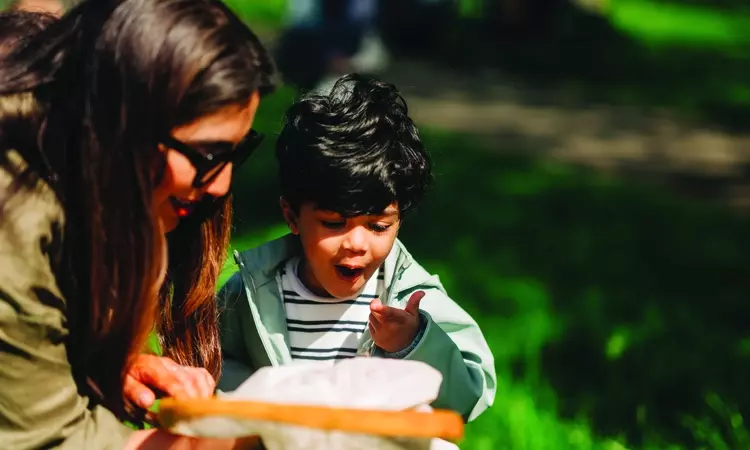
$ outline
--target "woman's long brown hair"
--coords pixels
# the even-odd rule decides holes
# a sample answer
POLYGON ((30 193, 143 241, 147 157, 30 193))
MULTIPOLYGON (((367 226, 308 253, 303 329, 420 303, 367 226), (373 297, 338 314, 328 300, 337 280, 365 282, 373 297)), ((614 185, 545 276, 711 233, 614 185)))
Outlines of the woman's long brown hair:
POLYGON ((183 365, 206 368, 216 380, 221 375, 221 354, 217 324, 216 287, 229 244, 231 221, 231 195, 217 201, 216 212, 205 221, 189 220, 181 224, 168 235, 169 251, 169 267, 166 281, 160 293, 160 315, 156 331, 163 354, 183 365))
MULTIPOLYGON (((243 104, 256 92, 264 93, 273 87, 273 67, 260 41, 218 0, 87 0, 10 53, 0 65, 0 96, 32 92, 44 111, 36 140, 17 149, 39 175, 46 179, 61 201, 66 217, 61 258, 55 272, 64 297, 69 335, 66 342, 73 374, 82 393, 126 419, 134 408, 122 397, 123 381, 135 357, 141 352, 162 308, 168 304, 171 312, 161 329, 170 353, 181 361, 207 365, 215 375, 219 364, 212 292, 227 237, 229 215, 216 213, 211 220, 192 229, 183 227, 187 237, 172 247, 172 264, 167 271, 173 293, 168 298, 162 289, 165 266, 165 235, 154 212, 153 193, 160 180, 153 176, 154 168, 164 164, 164 154, 158 150, 161 140, 175 128, 231 105, 243 104)), ((220 210, 227 211, 229 199, 223 199, 220 210)))

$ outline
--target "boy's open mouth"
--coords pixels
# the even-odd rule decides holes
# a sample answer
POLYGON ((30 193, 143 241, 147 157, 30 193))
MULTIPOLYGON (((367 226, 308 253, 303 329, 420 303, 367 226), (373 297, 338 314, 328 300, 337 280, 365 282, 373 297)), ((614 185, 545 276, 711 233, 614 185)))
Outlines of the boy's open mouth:
POLYGON ((178 217, 183 218, 189 216, 194 210, 197 203, 189 201, 179 199, 175 197, 168 197, 178 217))
POLYGON ((353 267, 342 265, 335 265, 336 271, 339 277, 347 281, 351 281, 355 280, 364 273, 364 268, 360 267, 353 267))

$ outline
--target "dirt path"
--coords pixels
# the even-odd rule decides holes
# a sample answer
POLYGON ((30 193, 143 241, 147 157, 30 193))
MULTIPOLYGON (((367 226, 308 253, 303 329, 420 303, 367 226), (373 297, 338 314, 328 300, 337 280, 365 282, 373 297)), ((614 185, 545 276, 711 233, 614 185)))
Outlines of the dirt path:
POLYGON ((583 165, 628 176, 641 177, 659 183, 663 182, 692 197, 715 199, 750 211, 750 135, 735 135, 697 123, 691 123, 678 119, 668 112, 604 105, 582 105, 574 93, 560 88, 540 89, 514 82, 494 71, 469 74, 436 67, 424 62, 395 61, 383 77, 397 84, 404 92, 415 120, 423 124, 476 135, 487 142, 488 148, 507 153, 521 152, 583 165))
MULTIPOLYGON (((381 76, 397 85, 405 95, 412 115, 418 123, 443 129, 472 134, 485 141, 487 149, 508 154, 528 154, 581 165, 595 169, 663 185, 690 197, 722 202, 750 212, 750 134, 732 134, 701 123, 693 123, 677 118, 672 112, 601 104, 582 104, 580 95, 563 87, 543 89, 513 80, 496 70, 489 69, 471 73, 459 68, 450 69, 424 61, 394 60, 381 76)), ((272 46, 278 37, 275 30, 262 29, 259 33, 264 41, 272 46)))

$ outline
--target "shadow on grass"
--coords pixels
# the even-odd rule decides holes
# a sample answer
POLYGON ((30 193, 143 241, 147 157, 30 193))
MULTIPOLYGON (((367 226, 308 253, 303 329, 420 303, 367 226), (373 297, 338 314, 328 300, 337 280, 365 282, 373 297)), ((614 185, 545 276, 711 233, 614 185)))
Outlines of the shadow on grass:
MULTIPOLYGON (((675 108, 685 115, 711 121, 731 130, 746 130, 750 115, 750 86, 747 82, 750 65, 750 16, 745 5, 733 13, 718 5, 648 0, 621 0, 611 2, 611 16, 588 13, 568 2, 547 0, 534 3, 521 25, 513 26, 504 20, 506 15, 499 9, 504 2, 487 2, 488 8, 484 15, 474 18, 460 18, 450 11, 450 3, 437 4, 430 9, 405 8, 400 1, 387 2, 383 20, 384 34, 395 56, 428 58, 449 68, 459 67, 468 74, 475 74, 485 68, 496 68, 522 83, 573 88, 582 103, 603 103, 675 108), (674 39, 660 39, 659 34, 677 33, 674 39)), ((474 92, 479 99, 486 94, 487 83, 465 82, 467 96, 474 92)))
MULTIPOLYGON (((750 392, 744 387, 750 376, 750 339, 746 339, 750 285, 746 280, 750 264, 750 220, 713 205, 685 202, 653 187, 629 184, 569 166, 479 151, 473 139, 427 131, 424 138, 435 159, 437 185, 425 203, 405 224, 400 236, 425 267, 440 274, 451 295, 479 320, 496 356, 500 382, 496 406, 468 428, 468 438, 463 448, 512 449, 620 448, 618 442, 633 448, 747 447, 750 442, 736 425, 750 402, 750 392)), ((236 232, 234 246, 243 249, 283 233, 271 146, 283 109, 293 100, 291 91, 284 91, 265 101, 255 128, 271 134, 235 185, 236 232)))
MULTIPOLYGON (((574 422, 585 418, 597 435, 621 437, 631 446, 663 448, 669 442, 692 448, 709 442, 685 426, 691 416, 703 419, 713 439, 720 437, 731 449, 750 445, 744 434, 734 429, 737 419, 734 405, 749 406, 750 396, 744 386, 750 372, 746 321, 750 291, 746 278, 750 265, 750 220, 709 204, 690 203, 650 187, 628 184, 571 167, 520 158, 508 159, 471 151, 472 141, 444 135, 427 135, 438 169, 438 184, 427 203, 403 229, 402 238, 419 259, 442 275, 451 294, 475 313, 491 337, 491 345, 498 358, 498 370, 526 388, 541 407, 556 407, 561 417, 574 422), (554 390, 554 397, 545 388, 547 382, 554 390), (719 399, 707 406, 707 398, 719 399)), ((533 448, 562 448, 559 443, 533 448)), ((514 429, 504 438, 513 440, 514 429)))

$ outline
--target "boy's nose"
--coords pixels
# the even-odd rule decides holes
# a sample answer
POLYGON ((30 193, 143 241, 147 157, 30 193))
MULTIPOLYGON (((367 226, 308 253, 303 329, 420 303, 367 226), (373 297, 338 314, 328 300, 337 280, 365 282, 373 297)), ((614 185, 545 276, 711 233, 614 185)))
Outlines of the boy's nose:
POLYGON ((343 244, 344 248, 349 251, 356 253, 365 253, 368 248, 367 234, 365 230, 361 227, 355 227, 345 236, 343 244))

